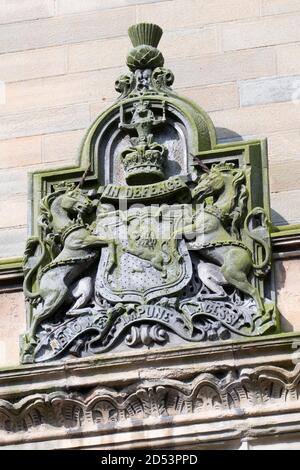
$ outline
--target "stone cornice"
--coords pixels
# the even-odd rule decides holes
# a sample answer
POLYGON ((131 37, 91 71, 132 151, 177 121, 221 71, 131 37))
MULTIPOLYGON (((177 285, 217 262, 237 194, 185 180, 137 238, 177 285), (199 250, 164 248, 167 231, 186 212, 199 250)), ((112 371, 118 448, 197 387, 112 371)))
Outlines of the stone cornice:
POLYGON ((54 447, 53 442, 65 441, 67 432, 70 447, 78 447, 78 440, 81 439, 79 446, 84 448, 83 437, 88 441, 98 436, 98 448, 152 447, 155 440, 158 447, 173 444, 173 439, 189 444, 193 444, 193 437, 200 434, 202 441, 227 440, 267 436, 275 432, 279 434, 287 428, 297 430, 300 422, 299 415, 296 424, 291 417, 291 413, 298 413, 300 405, 299 394, 300 371, 298 366, 291 372, 278 367, 265 366, 252 369, 230 371, 221 378, 212 373, 200 373, 190 382, 169 379, 143 380, 132 384, 126 388, 103 388, 99 386, 89 393, 74 393, 59 391, 50 393, 30 395, 18 402, 0 401, 0 433, 3 446, 10 445, 39 448, 54 447), (129 437, 134 431, 136 443, 129 437), (181 430, 188 426, 188 436, 181 430), (162 442, 158 443, 158 437, 164 438, 162 442), (26 445, 24 445, 24 436, 26 432, 26 445), (47 438, 47 443, 40 443, 47 438), (277 415, 276 422, 273 415, 277 415), (146 443, 145 432, 148 438, 146 443))
POLYGON ((133 351, 114 353, 108 353, 88 358, 63 360, 39 364, 22 365, 0 370, 0 398, 4 399, 11 395, 15 397, 21 397, 33 392, 43 392, 50 389, 55 390, 66 388, 70 390, 77 390, 81 387, 94 387, 100 383, 104 386, 121 384, 125 385, 133 381, 151 377, 155 378, 166 372, 169 378, 176 379, 179 375, 187 380, 197 371, 223 370, 223 368, 235 368, 237 364, 244 368, 275 364, 284 367, 287 357, 292 361, 298 361, 298 354, 297 349, 300 345, 300 334, 294 333, 277 334, 249 339, 207 342, 185 346, 159 349, 159 348, 147 351, 133 351))
POLYGON ((53 448, 59 446, 74 448, 92 447, 101 448, 160 448, 171 446, 190 445, 221 440, 247 439, 300 430, 300 354, 297 349, 300 345, 300 334, 283 334, 247 341, 231 341, 172 349, 156 350, 145 352, 109 354, 96 358, 17 367, 0 371, 0 438, 2 447, 43 448, 53 448))
POLYGON ((280 259, 284 260, 285 259, 293 259, 300 258, 300 230, 296 231, 286 231, 276 232, 272 234, 273 257, 275 260, 280 259))
POLYGON ((12 258, 8 259, 4 259, 0 260, 0 292, 20 290, 22 283, 23 279, 22 258, 12 258))

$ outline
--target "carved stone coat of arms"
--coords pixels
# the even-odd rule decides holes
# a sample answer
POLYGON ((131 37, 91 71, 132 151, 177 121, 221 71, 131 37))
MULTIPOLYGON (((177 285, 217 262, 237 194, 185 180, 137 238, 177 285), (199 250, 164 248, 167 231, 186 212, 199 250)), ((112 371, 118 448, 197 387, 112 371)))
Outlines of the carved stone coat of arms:
POLYGON ((121 94, 118 101, 98 117, 87 132, 81 150, 81 168, 49 172, 33 178, 34 193, 43 195, 35 198, 33 210, 33 232, 27 243, 24 259, 24 291, 26 299, 28 329, 22 340, 22 362, 40 362, 74 356, 80 357, 112 351, 172 347, 184 344, 247 338, 277 331, 277 311, 272 277, 269 223, 268 182, 266 178, 266 156, 262 142, 239 142, 227 145, 217 144, 214 126, 206 113, 192 102, 177 95, 171 88, 174 78, 172 72, 164 67, 164 58, 157 48, 162 32, 157 25, 143 23, 130 27, 129 33, 133 46, 126 59, 130 72, 117 79, 116 90, 121 94))

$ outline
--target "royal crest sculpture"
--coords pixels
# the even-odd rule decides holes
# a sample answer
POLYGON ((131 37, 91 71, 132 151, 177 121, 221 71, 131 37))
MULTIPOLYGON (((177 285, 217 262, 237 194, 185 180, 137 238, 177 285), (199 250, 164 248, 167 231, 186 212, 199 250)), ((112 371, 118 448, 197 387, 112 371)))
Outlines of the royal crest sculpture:
POLYGON ((171 89, 174 79, 172 72, 164 68, 164 58, 157 48, 162 32, 157 25, 143 23, 130 27, 129 32, 134 47, 126 59, 130 72, 117 80, 116 89, 121 95, 118 101, 100 116, 87 132, 80 153, 81 167, 32 175, 35 198, 33 204, 33 232, 27 243, 24 259, 24 291, 27 309, 27 330, 22 339, 22 362, 40 362, 77 356, 82 357, 106 352, 158 347, 180 347, 186 344, 249 338, 274 332, 278 329, 276 302, 273 285, 266 153, 263 141, 239 142, 232 144, 217 144, 214 126, 206 113, 192 102, 179 96, 171 89))

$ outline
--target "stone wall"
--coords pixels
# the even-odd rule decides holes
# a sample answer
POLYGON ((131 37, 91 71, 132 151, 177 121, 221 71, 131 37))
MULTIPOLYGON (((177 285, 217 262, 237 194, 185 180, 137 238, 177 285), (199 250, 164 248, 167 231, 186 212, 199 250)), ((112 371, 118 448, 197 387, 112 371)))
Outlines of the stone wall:
MULTIPOLYGON (((219 140, 235 140, 268 137, 273 216, 273 224, 280 225, 300 223, 300 211, 298 205, 300 194, 299 176, 300 120, 300 4, 298 0, 169 0, 1 0, 0 31, 0 258, 9 258, 22 255, 27 231, 27 173, 32 170, 75 163, 80 142, 87 128, 97 115, 115 99, 114 81, 125 68, 124 58, 130 46, 127 31, 128 26, 138 21, 158 22, 165 32, 160 44, 168 65, 174 72, 176 78, 174 88, 194 100, 208 111, 217 128, 219 140)), ((24 316, 23 301, 20 293, 12 292, 0 295, 0 302, 3 326, 0 333, 2 364, 16 364, 18 360, 18 336, 24 329, 24 316)), ((285 313, 284 327, 286 332, 300 328, 297 283, 300 262, 294 260, 278 262, 278 287, 281 308, 285 313)))
POLYGON ((27 172, 48 165, 58 165, 74 162, 79 144, 85 130, 99 112, 115 98, 114 81, 121 70, 125 70, 124 58, 129 47, 126 27, 137 21, 157 21, 165 31, 161 44, 168 65, 175 73, 175 87, 183 94, 195 100, 209 112, 218 129, 219 139, 268 136, 269 144, 272 202, 275 224, 300 223, 300 213, 298 208, 300 163, 298 156, 300 141, 298 126, 300 118, 300 71, 298 58, 300 49, 300 4, 298 0, 228 0, 224 3, 220 0, 55 0, 2 0, 0 20, 0 96, 0 254, 1 258, 21 255, 26 237, 27 197, 27 172))

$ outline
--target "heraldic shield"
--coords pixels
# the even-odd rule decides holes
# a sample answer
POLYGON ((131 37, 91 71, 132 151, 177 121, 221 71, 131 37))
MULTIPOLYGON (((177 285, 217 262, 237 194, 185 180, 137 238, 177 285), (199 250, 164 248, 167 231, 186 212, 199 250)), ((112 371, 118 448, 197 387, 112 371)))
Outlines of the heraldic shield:
POLYGON ((162 31, 158 25, 138 24, 128 30, 134 46, 127 56, 128 73, 116 80, 116 89, 120 94, 119 99, 97 118, 86 134, 80 152, 80 166, 33 176, 33 233, 28 240, 24 256, 24 292, 26 300, 27 330, 22 338, 21 353, 23 363, 42 362, 61 358, 84 357, 111 351, 129 351, 133 349, 176 347, 184 344, 248 338, 276 332, 278 328, 278 316, 272 267, 270 216, 266 155, 261 142, 217 144, 215 128, 208 115, 193 102, 176 94, 171 87, 174 80, 174 74, 164 67, 164 59, 157 47, 162 31))
POLYGON ((177 239, 175 235, 184 218, 179 217, 179 211, 167 206, 159 208, 155 207, 134 208, 127 211, 116 211, 100 213, 97 219, 96 235, 108 240, 109 245, 102 249, 95 285, 96 298, 102 297, 111 302, 135 302, 141 304, 154 299, 177 293, 185 287, 190 281, 193 275, 191 258, 184 239, 177 239))

